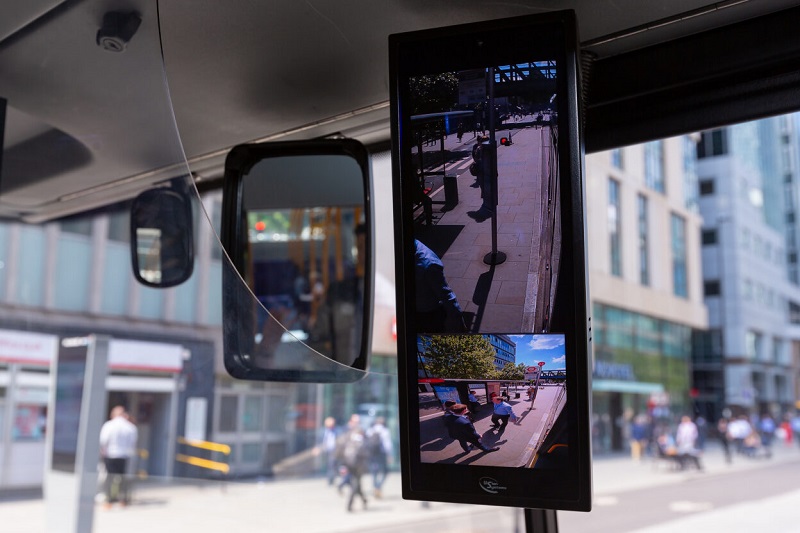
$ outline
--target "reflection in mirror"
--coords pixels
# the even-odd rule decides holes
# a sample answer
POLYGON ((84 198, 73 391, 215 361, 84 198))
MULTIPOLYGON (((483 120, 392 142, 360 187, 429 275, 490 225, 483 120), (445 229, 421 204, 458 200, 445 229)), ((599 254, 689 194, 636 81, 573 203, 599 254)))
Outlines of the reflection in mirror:
POLYGON ((165 288, 180 284, 191 276, 193 268, 193 229, 190 198, 176 190, 168 188, 155 188, 141 193, 134 201, 131 207, 131 251, 134 275, 142 283, 149 286, 165 288))
POLYGON ((226 320, 238 325, 239 331, 226 333, 226 367, 236 378, 303 381, 351 381, 362 376, 352 370, 366 370, 369 332, 370 272, 369 218, 366 203, 366 151, 361 161, 349 153, 328 153, 334 145, 325 141, 321 153, 300 152, 288 155, 271 145, 235 148, 226 165, 225 222, 233 222, 236 228, 223 229, 226 247, 248 290, 228 290, 224 293, 226 320), (268 154, 254 152, 267 149, 268 154))
MULTIPOLYGON (((317 207, 282 210, 248 211, 247 218, 251 260, 248 281, 259 301, 274 316, 279 317, 287 331, 285 341, 303 341, 316 350, 340 362, 348 363, 354 361, 361 334, 360 314, 362 309, 364 275, 363 258, 365 251, 363 230, 359 230, 363 210, 359 207, 317 207)), ((254 336, 257 344, 265 342, 260 327, 254 336)))

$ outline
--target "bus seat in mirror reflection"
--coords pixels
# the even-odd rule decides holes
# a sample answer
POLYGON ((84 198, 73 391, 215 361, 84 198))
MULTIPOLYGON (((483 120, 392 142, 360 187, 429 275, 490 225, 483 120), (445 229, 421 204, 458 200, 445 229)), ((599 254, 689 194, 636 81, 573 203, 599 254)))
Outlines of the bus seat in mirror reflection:
POLYGON ((255 210, 247 212, 250 259, 246 279, 263 308, 283 325, 284 331, 274 328, 264 312, 260 311, 254 334, 257 345, 265 347, 276 340, 275 335, 280 335, 280 342, 302 342, 338 361, 348 363, 361 336, 361 327, 358 312, 363 306, 364 255, 365 249, 361 207, 321 207, 281 210, 255 210))

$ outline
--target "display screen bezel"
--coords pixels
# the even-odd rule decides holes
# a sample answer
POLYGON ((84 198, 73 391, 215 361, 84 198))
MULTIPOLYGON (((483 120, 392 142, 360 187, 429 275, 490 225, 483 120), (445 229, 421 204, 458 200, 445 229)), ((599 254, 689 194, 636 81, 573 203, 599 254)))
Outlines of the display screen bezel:
MULTIPOLYGON (((564 11, 448 27, 389 36, 396 252, 398 351, 403 497, 411 499, 550 509, 591 510, 590 412, 590 323, 586 274, 583 169, 583 155, 579 116, 579 79, 577 33, 574 12, 564 11), (556 468, 518 468, 431 463, 421 461, 418 386, 417 335, 426 329, 416 322, 414 243, 415 236, 413 176, 409 78, 420 76, 519 63, 537 57, 554 59, 558 67, 556 101, 557 109, 559 185, 560 195, 561 252, 558 267, 559 281, 548 326, 552 332, 565 335, 567 403, 562 414, 568 428, 568 459, 556 468)), ((544 331, 497 331, 496 333, 548 333, 544 331)))

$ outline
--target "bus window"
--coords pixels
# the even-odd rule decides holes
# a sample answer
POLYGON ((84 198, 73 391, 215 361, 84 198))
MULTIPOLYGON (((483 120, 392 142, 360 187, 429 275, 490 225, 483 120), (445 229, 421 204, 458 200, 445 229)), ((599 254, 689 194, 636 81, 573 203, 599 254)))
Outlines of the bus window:
MULTIPOLYGON (((4 128, 0 192, 0 521, 14 531, 162 531, 203 530, 328 532, 448 530, 553 531, 521 510, 401 499, 395 312, 387 37, 392 33, 531 13, 539 9, 531 3, 377 3, 159 2, 9 2, 0 23, 0 96, 4 128), (231 267, 219 239, 224 156, 236 144, 327 137, 353 137, 368 147, 375 191, 375 282, 370 370, 363 380, 348 384, 235 381, 224 369, 222 342, 223 318, 223 270, 231 267), (178 177, 192 193, 194 269, 184 283, 165 289, 143 286, 130 273, 130 202, 144 189, 178 177), (83 464, 84 484, 49 485, 56 412, 61 431, 99 449, 101 428, 114 411, 136 427, 135 446, 108 447, 83 464), (101 414, 81 431, 74 387, 56 387, 57 353, 63 348, 80 349, 86 341, 102 347, 105 363, 91 397, 101 414), (136 12, 142 23, 117 51, 97 45, 106 11, 136 12), (348 466, 334 444, 350 430, 382 453, 348 466), (121 475, 131 490, 120 492, 121 475)), ((592 435, 595 507, 590 514, 558 512, 559 531, 794 530, 797 522, 798 393, 796 264, 797 92, 798 8, 785 1, 719 2, 552 2, 548 9, 575 7, 586 56, 586 185, 594 354, 592 435), (683 457, 694 424, 696 453, 683 457), (692 35, 691 45, 679 46, 673 39, 692 35)), ((454 131, 444 141, 447 168, 469 168, 454 131)), ((556 374, 540 385, 534 405, 559 386, 556 374)), ((531 403, 527 391, 510 387, 510 402, 531 403)), ((420 383, 420 393, 435 408, 433 384, 420 383)), ((478 387, 479 414, 491 415, 478 387)), ((426 194, 442 202, 444 192, 433 186, 426 194)), ((486 295, 497 299, 517 297, 513 291, 486 295)))

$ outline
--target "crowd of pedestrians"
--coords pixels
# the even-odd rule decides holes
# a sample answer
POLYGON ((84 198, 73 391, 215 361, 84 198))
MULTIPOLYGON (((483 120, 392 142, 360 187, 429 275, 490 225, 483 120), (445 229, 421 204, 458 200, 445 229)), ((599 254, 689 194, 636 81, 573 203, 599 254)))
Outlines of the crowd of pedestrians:
MULTIPOLYGON (((770 413, 750 416, 743 414, 736 416, 723 416, 711 428, 703 416, 692 417, 685 415, 676 423, 664 418, 655 419, 648 414, 643 413, 629 417, 630 421, 624 429, 628 439, 631 458, 638 463, 647 457, 671 461, 681 470, 692 467, 702 471, 702 458, 707 439, 712 438, 719 443, 727 462, 731 463, 736 456, 749 459, 756 458, 772 458, 774 442, 779 439, 790 445, 795 440, 800 446, 800 414, 784 416, 779 424, 770 413)), ((600 432, 597 427, 603 420, 595 416, 595 438, 600 432)))
POLYGON ((360 499, 363 510, 367 508, 368 500, 364 490, 362 479, 364 475, 371 474, 373 497, 380 499, 382 495, 382 488, 388 474, 393 455, 392 439, 383 417, 377 417, 367 429, 363 427, 360 415, 354 413, 349 419, 345 428, 341 429, 337 427, 335 418, 331 417, 325 419, 319 443, 316 449, 323 458, 328 484, 336 487, 339 494, 347 496, 347 511, 353 511, 355 502, 360 499))

